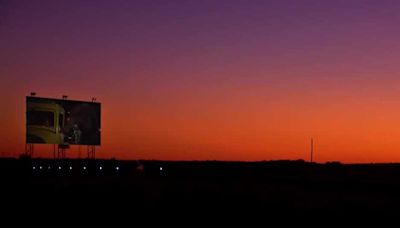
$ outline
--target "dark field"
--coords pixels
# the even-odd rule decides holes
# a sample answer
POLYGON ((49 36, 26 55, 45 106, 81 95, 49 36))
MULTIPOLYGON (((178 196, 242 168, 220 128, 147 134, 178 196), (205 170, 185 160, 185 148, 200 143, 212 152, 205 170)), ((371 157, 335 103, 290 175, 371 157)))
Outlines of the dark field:
POLYGON ((343 165, 338 163, 312 164, 301 161, 245 162, 175 162, 153 161, 81 160, 65 160, 59 161, 34 159, 1 159, 0 164, 0 174, 2 186, 3 206, 7 205, 17 210, 22 207, 26 211, 42 208, 61 208, 71 206, 80 210, 117 210, 122 207, 134 211, 161 212, 174 210, 189 211, 193 210, 220 211, 263 211, 303 213, 309 211, 322 211, 327 210, 345 214, 355 211, 381 212, 398 206, 400 201, 400 164, 343 165))

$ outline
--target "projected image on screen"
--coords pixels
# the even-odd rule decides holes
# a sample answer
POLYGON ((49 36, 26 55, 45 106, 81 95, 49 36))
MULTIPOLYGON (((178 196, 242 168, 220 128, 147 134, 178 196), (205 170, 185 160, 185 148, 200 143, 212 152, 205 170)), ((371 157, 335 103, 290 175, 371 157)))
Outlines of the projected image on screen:
POLYGON ((30 97, 27 97, 26 124, 26 142, 29 143, 55 144, 62 145, 100 145, 100 113, 101 107, 100 103, 94 102, 88 102, 54 99, 30 97))

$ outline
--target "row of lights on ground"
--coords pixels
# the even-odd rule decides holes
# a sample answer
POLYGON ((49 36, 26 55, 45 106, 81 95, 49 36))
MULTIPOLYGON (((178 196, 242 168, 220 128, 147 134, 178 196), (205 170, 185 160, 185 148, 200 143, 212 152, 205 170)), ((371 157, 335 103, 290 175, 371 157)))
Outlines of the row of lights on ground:
MULTIPOLYGON (((35 167, 37 166, 33 166, 32 169, 34 170, 38 170, 36 169, 42 170, 46 168, 42 166, 35 167)), ((120 168, 121 167, 117 166, 116 165, 115 170, 120 170, 120 168)), ((161 172, 163 171, 163 167, 159 167, 159 171, 161 172)), ((72 170, 73 168, 74 167, 70 166, 66 169, 72 170)), ((87 170, 87 167, 85 166, 82 167, 83 170, 87 170)), ((98 167, 99 170, 103 170, 103 167, 101 166, 98 167)), ((50 170, 53 168, 50 166, 48 166, 47 169, 50 170)), ((60 166, 58 166, 58 170, 62 170, 62 167, 60 166)), ((56 166, 55 168, 57 168, 56 166)))
MULTIPOLYGON (((40 169, 38 170, 42 170, 45 168, 42 166, 38 166, 40 167, 33 166, 32 168, 33 170, 40 169)), ((103 170, 103 167, 101 166, 97 168, 100 170, 103 170)), ((86 170, 88 168, 85 166, 81 168, 84 169, 82 170, 86 170)), ((120 169, 117 165, 117 167, 115 167, 115 170, 119 170, 120 169)), ((63 168, 60 166, 58 166, 58 170, 60 170, 63 168)), ((71 166, 69 166, 69 170, 71 170, 74 168, 71 166)), ((50 170, 51 170, 51 166, 48 166, 47 169, 50 170)))

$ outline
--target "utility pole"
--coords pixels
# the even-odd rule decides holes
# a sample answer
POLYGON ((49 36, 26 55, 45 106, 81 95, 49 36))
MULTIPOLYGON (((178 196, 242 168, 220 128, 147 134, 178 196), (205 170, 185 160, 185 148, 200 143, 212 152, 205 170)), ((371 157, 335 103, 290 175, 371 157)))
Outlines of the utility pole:
POLYGON ((311 140, 311 144, 310 157, 310 161, 312 164, 313 160, 314 148, 314 142, 312 137, 311 140))

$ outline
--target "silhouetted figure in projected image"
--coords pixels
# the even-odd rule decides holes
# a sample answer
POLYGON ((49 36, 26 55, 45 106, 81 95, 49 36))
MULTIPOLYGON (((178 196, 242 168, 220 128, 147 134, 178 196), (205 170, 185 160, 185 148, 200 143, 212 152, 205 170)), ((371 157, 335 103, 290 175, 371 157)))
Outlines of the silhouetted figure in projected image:
POLYGON ((74 124, 73 129, 73 143, 76 144, 80 144, 81 139, 81 135, 82 133, 77 124, 74 124))

